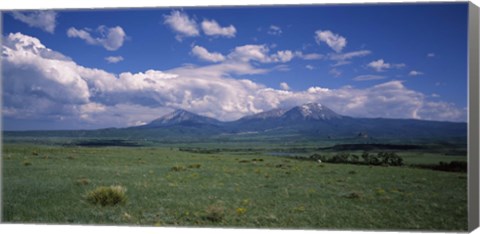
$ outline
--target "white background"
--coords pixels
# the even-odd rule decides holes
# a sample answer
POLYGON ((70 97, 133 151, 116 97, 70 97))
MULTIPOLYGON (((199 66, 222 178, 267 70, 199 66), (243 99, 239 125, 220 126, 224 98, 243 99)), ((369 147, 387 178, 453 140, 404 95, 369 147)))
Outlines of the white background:
MULTIPOLYGON (((86 9, 95 8, 155 7, 176 6, 214 6, 237 5, 268 5, 279 4, 283 5, 302 4, 325 4, 372 3, 395 2, 397 3, 428 2, 430 1, 401 0, 334 0, 330 1, 322 0, 300 0, 298 1, 286 0, 203 0, 199 1, 187 0, 163 1, 159 0, 123 0, 119 1, 97 0, 78 0, 74 1, 50 0, 0 0, 0 10, 21 9, 49 9, 82 8, 86 9)), ((256 229, 230 229, 208 228, 172 228, 150 227, 120 226, 101 226, 59 225, 21 224, 0 224, 0 233, 50 233, 87 234, 102 233, 129 234, 133 233, 137 234, 148 233, 181 233, 218 234, 222 233, 235 234, 245 233, 260 234, 299 234, 322 233, 343 234, 360 233, 365 234, 398 233, 398 231, 394 232, 348 231, 329 231, 325 230, 321 231, 305 230, 278 230, 256 229)), ((473 3, 480 7, 480 0, 472 0, 473 3)), ((440 0, 443 2, 456 2, 449 0, 440 0)), ((473 233, 480 234, 480 230, 478 229, 473 233)))

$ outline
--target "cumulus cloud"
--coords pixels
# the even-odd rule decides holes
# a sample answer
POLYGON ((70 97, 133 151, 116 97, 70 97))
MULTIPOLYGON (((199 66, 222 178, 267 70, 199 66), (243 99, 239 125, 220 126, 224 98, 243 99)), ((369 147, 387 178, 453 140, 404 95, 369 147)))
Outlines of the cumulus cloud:
POLYGON ((192 54, 203 60, 211 62, 220 62, 225 60, 225 58, 221 53, 213 52, 209 52, 206 48, 199 46, 195 45, 192 49, 192 54))
POLYGON ((114 51, 119 49, 123 44, 126 37, 126 34, 123 29, 119 26, 109 28, 103 25, 101 25, 96 29, 96 33, 99 34, 99 37, 94 37, 90 34, 92 30, 88 29, 77 29, 72 27, 67 30, 67 36, 73 38, 79 38, 83 40, 88 44, 93 45, 97 45, 102 46, 106 49, 110 51, 114 51))
POLYGON ((231 25, 227 27, 222 27, 214 20, 203 20, 201 24, 202 29, 205 34, 211 36, 222 36, 232 38, 230 37, 235 37, 236 32, 236 28, 232 25, 231 25))
POLYGON ((124 60, 125 59, 121 56, 107 56, 109 57, 105 57, 105 60, 109 63, 117 63, 124 60))
POLYGON ((290 89, 289 85, 285 82, 281 82, 280 84, 280 88, 283 90, 287 90, 286 91, 290 90, 290 89))
POLYGON ((294 56, 293 52, 289 50, 284 50, 286 51, 277 51, 277 53, 270 56, 270 60, 274 62, 281 62, 283 63, 288 62, 292 60, 294 56))
POLYGON ((281 28, 278 26, 274 25, 270 25, 269 29, 268 29, 267 33, 271 35, 281 35, 283 33, 281 28))
POLYGON ((419 71, 413 70, 411 71, 410 71, 408 75, 411 76, 417 76, 425 74, 424 73, 419 71))
POLYGON ((393 64, 387 63, 382 59, 381 59, 374 61, 370 62, 367 66, 373 69, 378 72, 381 72, 387 69, 396 68, 402 68, 406 66, 405 64, 401 63, 397 64, 393 64))
POLYGON ((281 85, 280 89, 271 88, 241 77, 247 74, 264 74, 270 71, 253 67, 250 63, 236 60, 227 60, 221 63, 204 66, 186 65, 164 71, 151 70, 135 73, 126 72, 115 74, 98 69, 83 67, 66 57, 45 47, 38 39, 17 33, 4 37, 2 48, 3 84, 3 115, 10 119, 35 121, 42 118, 52 122, 68 121, 91 127, 123 127, 148 122, 176 108, 182 108, 200 114, 224 120, 234 120, 246 115, 281 107, 289 107, 308 102, 317 102, 327 105, 340 114, 361 117, 413 118, 462 121, 466 121, 466 111, 452 104, 439 101, 431 101, 430 96, 408 88, 400 81, 391 81, 365 88, 357 88, 346 86, 333 89, 318 86, 299 91, 286 91, 288 84, 281 85))
POLYGON ((171 29, 177 33, 177 40, 182 40, 183 37, 192 37, 199 36, 200 32, 197 24, 194 20, 189 18, 189 17, 186 13, 175 10, 168 15, 164 15, 164 24, 167 24, 171 29))
POLYGON ((42 30, 53 34, 56 26, 56 19, 57 15, 55 12, 51 11, 39 11, 25 12, 14 11, 12 14, 13 18, 22 22, 25 23, 31 27, 34 27, 42 29, 42 30))
POLYGON ((322 42, 326 43, 331 49, 338 53, 342 51, 342 49, 346 46, 347 42, 346 38, 343 37, 328 30, 323 31, 318 29, 315 33, 315 39, 318 44, 322 42))
POLYGON ((278 62, 285 63, 290 61, 296 56, 293 52, 289 50, 280 50, 275 53, 271 54, 268 46, 264 45, 255 45, 249 44, 247 45, 239 46, 234 49, 227 57, 231 60, 245 62, 253 61, 257 61, 263 63, 274 63, 278 62))

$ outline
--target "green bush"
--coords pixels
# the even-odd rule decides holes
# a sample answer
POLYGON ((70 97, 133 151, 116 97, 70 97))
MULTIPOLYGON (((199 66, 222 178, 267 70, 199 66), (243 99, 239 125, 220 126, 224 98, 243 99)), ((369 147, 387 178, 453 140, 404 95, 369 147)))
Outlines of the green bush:
POLYGON ((359 164, 371 165, 402 166, 403 164, 403 159, 394 152, 378 152, 376 155, 365 152, 359 157, 358 155, 346 153, 339 153, 333 156, 334 157, 327 158, 318 154, 314 154, 310 156, 310 160, 321 160, 322 162, 335 163, 359 164))
POLYGON ((184 171, 187 169, 183 166, 174 166, 170 169, 173 171, 184 171))
POLYGON ((201 167, 201 164, 192 164, 187 167, 189 168, 193 168, 197 169, 201 167))
POLYGON ((123 204, 125 203, 127 199, 126 194, 126 188, 122 186, 113 186, 105 187, 107 186, 96 187, 95 189, 88 192, 87 191, 86 197, 87 201, 91 203, 96 205, 99 204, 102 206, 111 206, 119 204, 123 204))
POLYGON ((214 204, 207 207, 206 210, 205 218, 210 221, 214 222, 218 222, 221 221, 224 217, 225 213, 225 209, 222 205, 218 204, 214 204))
POLYGON ((440 162, 438 166, 435 167, 436 170, 450 171, 453 172, 467 172, 468 166, 467 162, 465 161, 451 161, 450 163, 442 162, 444 161, 440 162))

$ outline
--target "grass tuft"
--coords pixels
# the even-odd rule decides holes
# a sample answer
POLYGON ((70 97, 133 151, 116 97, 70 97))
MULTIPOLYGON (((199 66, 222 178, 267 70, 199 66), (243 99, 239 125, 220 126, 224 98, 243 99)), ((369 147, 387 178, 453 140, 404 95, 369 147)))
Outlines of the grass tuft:
POLYGON ((173 166, 171 169, 171 171, 184 171, 187 169, 183 166, 173 166))
POLYGON ((237 210, 236 211, 237 215, 241 215, 245 214, 247 210, 245 209, 247 208, 239 207, 235 209, 237 210))
POLYGON ((358 192, 352 192, 344 196, 347 198, 350 199, 360 199, 362 196, 362 194, 358 192))
POLYGON ((122 186, 110 186, 108 187, 104 186, 100 186, 86 193, 86 200, 95 205, 99 204, 102 206, 113 206, 119 204, 123 204, 125 203, 127 199, 126 194, 126 188, 122 186))
POLYGON ((385 195, 386 191, 384 189, 380 188, 379 187, 376 191, 376 194, 379 195, 385 195))
POLYGON ((32 164, 33 163, 27 160, 23 162, 23 165, 26 166, 31 166, 32 164))
POLYGON ((208 206, 205 211, 206 212, 205 217, 208 220, 214 222, 219 222, 224 218, 225 214, 225 208, 221 205, 217 204, 213 204, 213 205, 208 206))
POLYGON ((201 164, 192 164, 187 167, 189 168, 193 168, 197 169, 201 167, 201 164))
POLYGON ((87 178, 81 178, 77 180, 76 183, 78 185, 88 185, 90 182, 91 181, 87 178))

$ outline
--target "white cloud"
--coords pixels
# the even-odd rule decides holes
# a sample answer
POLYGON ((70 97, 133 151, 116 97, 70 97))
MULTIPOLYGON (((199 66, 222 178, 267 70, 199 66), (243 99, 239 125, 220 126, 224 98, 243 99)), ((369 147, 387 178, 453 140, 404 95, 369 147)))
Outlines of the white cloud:
POLYGON ((383 59, 378 60, 374 61, 373 61, 368 64, 367 66, 370 67, 379 72, 384 70, 390 68, 390 64, 386 63, 385 63, 383 59))
POLYGON ((358 51, 354 51, 346 53, 332 53, 328 55, 328 59, 332 60, 337 62, 331 66, 333 66, 335 67, 344 65, 349 64, 352 62, 348 60, 350 60, 356 57, 362 57, 371 54, 371 51, 367 50, 362 50, 358 51))
POLYGON ((263 62, 267 62, 269 60, 268 57, 269 48, 264 45, 245 45, 243 46, 239 46, 235 48, 233 52, 229 54, 229 58, 245 62, 252 60, 263 62))
POLYGON ((336 61, 340 61, 349 60, 356 57, 362 57, 371 54, 371 51, 367 50, 362 50, 358 51, 354 51, 346 53, 339 53, 329 54, 329 59, 336 61))
POLYGON ((203 47, 195 45, 192 49, 192 54, 203 60, 211 62, 220 62, 225 60, 225 58, 222 54, 215 52, 210 52, 206 49, 203 47))
POLYGON ((90 33, 91 30, 87 29, 77 29, 72 27, 67 30, 67 37, 78 38, 83 39, 87 44, 103 46, 106 50, 113 51, 118 50, 123 44, 126 37, 126 34, 123 29, 119 26, 109 28, 101 24, 95 31, 101 36, 97 37, 93 37, 90 33))
POLYGON ((278 51, 274 54, 270 54, 270 49, 265 45, 254 45, 248 44, 250 45, 239 46, 234 49, 234 51, 229 54, 228 57, 230 60, 239 61, 243 62, 256 61, 264 63, 269 63, 280 62, 285 63, 291 61, 295 56, 293 52, 289 50, 282 51, 278 51))
POLYGON ((435 53, 429 53, 428 52, 427 57, 431 58, 435 57, 435 53))
POLYGON ((340 77, 342 73, 342 72, 338 70, 335 68, 334 68, 330 70, 329 73, 330 74, 335 77, 340 77))
POLYGON ((202 29, 205 34, 211 36, 222 36, 232 38, 230 37, 235 37, 236 32, 236 28, 232 25, 231 25, 227 27, 222 27, 214 20, 203 20, 201 24, 202 29))
POLYGON ((318 29, 315 33, 315 39, 318 44, 322 42, 326 43, 333 50, 338 53, 342 51, 342 49, 346 46, 347 42, 346 38, 343 37, 328 30, 323 31, 318 29))
POLYGON ((177 40, 182 40, 183 37, 192 37, 199 36, 200 32, 197 24, 194 20, 189 18, 189 16, 185 13, 178 11, 175 10, 170 13, 170 15, 165 15, 164 18, 164 24, 165 24, 169 25, 171 29, 178 33, 177 37, 177 40))
POLYGON ((286 50, 284 51, 277 51, 277 53, 273 55, 270 56, 270 59, 274 62, 281 62, 283 63, 291 61, 293 59, 294 55, 291 50, 286 50))
POLYGON ((34 27, 42 29, 42 30, 53 34, 55 30, 56 24, 56 19, 57 15, 55 12, 51 11, 35 11, 23 13, 21 12, 15 11, 11 13, 13 14, 12 15, 15 19, 25 23, 29 25, 30 27, 34 27))
POLYGON ((271 35, 281 35, 282 33, 282 29, 278 26, 274 25, 270 25, 269 29, 268 29, 267 33, 271 35))
POLYGON ((281 82, 280 84, 280 88, 283 90, 287 91, 291 89, 290 88, 289 85, 285 82, 281 82))
POLYGON ((417 76, 425 74, 424 73, 419 71, 413 70, 411 71, 410 71, 408 75, 411 76, 417 76))
MULTIPOLYGON (((251 114, 280 107, 287 107, 308 102, 318 102, 328 106, 340 114, 361 117, 411 118, 466 121, 466 111, 452 104, 440 101, 429 101, 430 96, 408 88, 400 81, 392 81, 365 88, 356 88, 349 86, 332 89, 319 86, 300 91, 289 91, 271 88, 241 77, 246 74, 263 74, 270 71, 253 67, 250 63, 237 60, 227 60, 221 63, 205 66, 187 65, 165 71, 149 70, 137 73, 124 72, 117 75, 101 70, 81 66, 62 55, 45 47, 38 39, 18 33, 4 37, 2 48, 3 86, 3 115, 9 119, 32 120, 44 119, 49 121, 80 124, 79 128, 86 126, 92 127, 129 126, 144 122, 148 122, 176 108, 182 108, 200 114, 224 120, 232 120, 251 114)), ((287 85, 279 88, 285 89, 287 85)))
POLYGON ((109 57, 105 57, 105 60, 109 63, 117 63, 124 60, 125 59, 121 56, 107 56, 109 57))
POLYGON ((323 59, 324 57, 324 55, 316 53, 313 53, 305 54, 301 51, 295 51, 294 56, 306 60, 316 60, 323 59))
POLYGON ((309 70, 314 70, 315 68, 315 67, 309 64, 304 67, 307 68, 309 70))
POLYGON ((386 78, 385 76, 375 75, 359 75, 361 76, 357 76, 353 78, 353 80, 358 81, 363 81, 376 80, 380 80, 386 78))
POLYGON ((381 72, 387 69, 396 68, 402 68, 406 66, 404 63, 396 64, 384 63, 386 62, 382 59, 381 59, 374 61, 370 62, 367 66, 372 68, 373 69, 378 72, 381 72))

